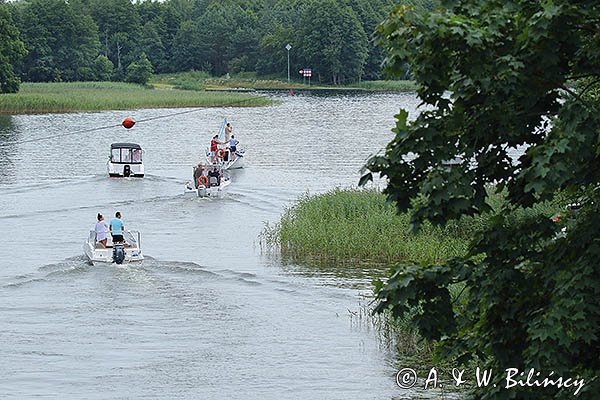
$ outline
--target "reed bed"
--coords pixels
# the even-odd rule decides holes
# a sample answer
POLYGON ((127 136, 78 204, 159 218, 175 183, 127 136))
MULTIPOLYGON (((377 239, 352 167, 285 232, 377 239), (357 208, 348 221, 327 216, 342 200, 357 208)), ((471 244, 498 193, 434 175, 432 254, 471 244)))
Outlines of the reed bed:
MULTIPOLYGON (((284 257, 299 260, 306 259, 342 262, 347 259, 362 265, 382 263, 388 264, 400 261, 418 263, 439 263, 452 258, 466 255, 470 243, 477 231, 481 230, 487 223, 489 216, 465 217, 457 221, 451 221, 444 228, 425 223, 418 234, 409 232, 409 214, 397 214, 395 208, 387 202, 384 195, 375 191, 336 189, 325 194, 313 195, 305 195, 285 211, 278 223, 265 225, 261 237, 262 241, 268 248, 279 250, 284 257)), ((557 204, 547 204, 532 210, 516 212, 516 217, 530 213, 544 213, 550 216, 557 210, 557 204)), ((497 210, 503 202, 501 195, 493 195, 490 202, 497 210)))
POLYGON ((406 92, 417 91, 417 86, 414 81, 406 80, 376 80, 374 81, 365 81, 352 85, 362 89, 377 91, 406 92))
POLYGON ((237 106, 262 106, 272 104, 271 100, 267 98, 243 93, 217 93, 201 91, 178 90, 174 89, 162 90, 140 85, 123 83, 105 82, 78 82, 74 83, 22 83, 20 92, 15 94, 0 94, 0 113, 15 114, 38 113, 56 113, 84 111, 121 110, 126 109, 155 108, 208 107, 237 106))
POLYGON ((469 237, 474 227, 463 224, 452 224, 445 228, 434 227, 426 224, 419 234, 409 234, 409 216, 405 214, 398 215, 382 194, 372 191, 346 190, 336 189, 327 193, 314 196, 306 195, 302 197, 290 208, 285 211, 280 221, 274 225, 267 225, 263 231, 263 236, 270 247, 278 247, 283 255, 295 258, 311 257, 312 258, 357 259, 363 262, 385 262, 403 260, 437 263, 450 257, 464 255, 467 250, 469 237))

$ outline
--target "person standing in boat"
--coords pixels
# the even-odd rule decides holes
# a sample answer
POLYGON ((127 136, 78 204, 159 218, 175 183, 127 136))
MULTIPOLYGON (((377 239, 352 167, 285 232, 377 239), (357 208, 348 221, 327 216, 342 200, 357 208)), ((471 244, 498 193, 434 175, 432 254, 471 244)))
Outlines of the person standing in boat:
POLYGON ((106 223, 102 214, 98 212, 97 217, 97 222, 95 226, 96 241, 102 245, 105 248, 107 244, 107 239, 108 227, 106 223))
POLYGON ((125 243, 124 236, 124 226, 123 222, 121 218, 121 212, 116 212, 115 217, 110 220, 110 230, 112 237, 114 243, 125 243))
POLYGON ((217 159, 216 154, 218 150, 218 145, 221 144, 218 140, 218 135, 215 135, 211 141, 210 144, 211 163, 215 164, 217 159))
POLYGON ((199 163, 194 169, 194 180, 196 189, 197 189, 199 185, 199 181, 201 176, 204 176, 204 165, 201 163, 199 163))
POLYGON ((237 144, 238 146, 239 142, 235 137, 236 136, 232 135, 230 140, 229 141, 230 158, 233 162, 236 158, 237 144))
POLYGON ((232 135, 232 127, 230 123, 229 122, 226 124, 225 131, 225 142, 227 143, 229 142, 232 135))

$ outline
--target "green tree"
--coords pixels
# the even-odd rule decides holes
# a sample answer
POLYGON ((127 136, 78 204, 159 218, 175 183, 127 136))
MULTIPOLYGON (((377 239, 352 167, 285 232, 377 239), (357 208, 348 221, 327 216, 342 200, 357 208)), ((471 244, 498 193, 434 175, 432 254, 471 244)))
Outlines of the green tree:
POLYGON ((245 70, 255 68, 256 60, 256 52, 259 40, 259 36, 257 28, 258 20, 256 13, 260 3, 247 0, 227 0, 223 1, 211 1, 206 8, 206 10, 198 20, 198 26, 200 33, 200 42, 202 46, 201 58, 211 64, 213 74, 222 75, 228 71, 229 62, 235 58, 237 67, 245 70))
MULTIPOLYGON (((428 107, 409 124, 405 110, 398 113, 394 137, 382 155, 372 158, 367 167, 388 179, 387 194, 400 211, 411 210, 411 220, 416 229, 425 219, 437 224, 474 214, 492 212, 490 226, 474 238, 469 256, 441 265, 397 265, 386 284, 377 284, 378 312, 389 308, 396 317, 412 309, 413 321, 425 337, 439 341, 439 354, 463 362, 475 359, 483 367, 503 372, 506 368, 535 369, 545 377, 549 374, 587 380, 578 398, 597 399, 600 355, 600 262, 600 101, 587 93, 600 82, 600 3, 593 1, 458 0, 441 2, 445 8, 435 12, 418 13, 407 7, 398 7, 378 29, 379 39, 387 50, 387 68, 391 74, 400 74, 407 62, 419 86, 418 95, 428 107), (545 200, 579 203, 579 212, 564 210, 557 223, 536 212, 536 206, 545 200), (507 203, 499 210, 490 210, 488 190, 507 193, 507 203), (452 284, 464 287, 462 294, 452 299, 449 288, 452 284), (516 146, 527 149, 516 161, 509 154, 516 146), (573 87, 572 81, 585 77, 590 83, 573 87), (446 161, 456 158, 459 163, 450 168, 446 161)), ((572 398, 575 389, 517 387, 507 391, 499 373, 492 385, 476 390, 473 399, 510 399, 572 398)), ((371 172, 363 177, 362 183, 371 178, 371 172)))
POLYGON ((20 82, 19 78, 15 76, 13 67, 26 53, 25 47, 19 38, 19 32, 14 23, 6 5, 0 3, 0 93, 14 93, 19 90, 20 82))
POLYGON ((18 22, 22 37, 26 47, 29 51, 21 66, 21 72, 27 80, 36 81, 57 81, 61 80, 70 81, 89 78, 93 62, 98 54, 99 44, 97 27, 90 16, 78 13, 76 8, 63 0, 33 0, 26 3, 19 3, 15 6, 18 17, 18 22))
POLYGON ((368 39, 358 18, 351 8, 339 0, 325 0, 311 2, 303 14, 301 35, 302 39, 300 46, 301 59, 307 67, 314 69, 319 76, 319 80, 328 83, 338 84, 361 79, 368 54, 368 39))
POLYGON ((147 56, 157 71, 163 71, 167 70, 167 57, 166 50, 161 37, 159 34, 159 28, 155 22, 150 21, 144 24, 141 30, 141 35, 139 41, 140 48, 147 56))
POLYGON ((93 69, 92 67, 93 73, 93 79, 97 81, 111 81, 114 67, 111 61, 107 57, 103 55, 99 55, 94 62, 93 69))
POLYGON ((137 10, 130 0, 89 0, 87 7, 88 11, 98 26, 99 35, 102 53, 112 61, 115 66, 115 79, 120 80, 123 76, 123 67, 136 60, 140 55, 141 51, 138 45, 138 38, 140 38, 141 25, 139 15, 137 10))
POLYGON ((149 80, 152 74, 153 70, 152 64, 143 52, 138 60, 129 64, 127 67, 125 80, 128 82, 142 84, 146 84, 149 80))
POLYGON ((200 34, 200 32, 196 23, 192 21, 183 21, 173 40, 173 47, 172 60, 177 66, 178 71, 202 70, 205 61, 202 57, 204 47, 202 45, 200 34))
POLYGON ((177 69, 177 65, 173 60, 173 42, 176 34, 180 26, 182 17, 174 5, 173 1, 168 2, 144 1, 136 4, 140 21, 143 25, 140 37, 140 49, 147 54, 157 73, 170 72, 177 69))
POLYGON ((287 77, 287 51, 284 47, 289 43, 292 47, 290 54, 291 76, 296 78, 299 69, 305 66, 300 64, 298 55, 303 38, 299 35, 303 16, 310 3, 303 0, 277 0, 274 4, 263 8, 260 13, 259 25, 262 28, 258 45, 258 54, 256 67, 257 73, 268 74, 278 73, 283 77, 287 77))
MULTIPOLYGON (((287 75, 287 51, 285 47, 289 42, 294 50, 290 55, 291 65, 295 65, 295 47, 296 41, 292 29, 286 28, 280 23, 275 23, 270 31, 263 35, 258 46, 258 53, 259 55, 256 66, 257 73, 266 74, 279 73, 282 77, 287 75)), ((295 66, 292 71, 296 70, 295 66)))

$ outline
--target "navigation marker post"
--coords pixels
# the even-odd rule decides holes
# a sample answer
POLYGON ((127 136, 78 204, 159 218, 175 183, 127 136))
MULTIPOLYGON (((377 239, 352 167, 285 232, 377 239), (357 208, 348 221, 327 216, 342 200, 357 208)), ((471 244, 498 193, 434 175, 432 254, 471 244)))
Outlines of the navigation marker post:
POLYGON ((312 69, 306 68, 303 69, 298 72, 303 76, 303 84, 305 84, 305 78, 308 77, 309 79, 309 87, 310 85, 310 79, 312 75, 312 69))
POLYGON ((292 47, 289 43, 285 46, 285 47, 287 51, 287 76, 288 84, 290 81, 290 53, 289 53, 292 47))

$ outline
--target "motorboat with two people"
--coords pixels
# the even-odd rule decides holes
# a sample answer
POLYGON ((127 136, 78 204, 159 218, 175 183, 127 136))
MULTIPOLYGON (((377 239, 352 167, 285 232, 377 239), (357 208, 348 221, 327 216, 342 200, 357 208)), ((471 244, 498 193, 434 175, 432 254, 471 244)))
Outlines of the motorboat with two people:
MULTIPOLYGON (((88 236, 83 245, 83 249, 89 263, 95 266, 99 265, 118 264, 141 264, 144 259, 141 247, 141 237, 140 232, 136 231, 125 230, 108 232, 108 226, 104 222, 102 214, 98 214, 98 221, 94 229, 90 231, 88 236)), ((120 219, 120 213, 115 217, 120 219)))
POLYGON ((209 197, 217 197, 222 195, 227 187, 231 184, 231 177, 228 171, 223 166, 218 164, 212 165, 199 164, 193 168, 193 181, 186 182, 184 190, 184 195, 190 195, 202 198, 209 197))
POLYGON ((236 137, 232 133, 232 129, 231 124, 224 119, 218 134, 213 136, 210 143, 210 147, 206 151, 206 160, 209 165, 220 165, 226 170, 243 168, 246 160, 246 151, 239 146, 239 142, 236 137))
POLYGON ((142 157, 143 150, 139 144, 133 143, 113 143, 111 146, 109 158, 107 164, 108 173, 110 177, 144 177, 144 167, 142 157))

